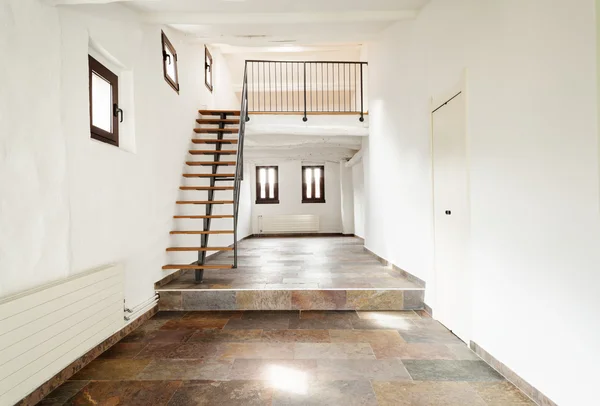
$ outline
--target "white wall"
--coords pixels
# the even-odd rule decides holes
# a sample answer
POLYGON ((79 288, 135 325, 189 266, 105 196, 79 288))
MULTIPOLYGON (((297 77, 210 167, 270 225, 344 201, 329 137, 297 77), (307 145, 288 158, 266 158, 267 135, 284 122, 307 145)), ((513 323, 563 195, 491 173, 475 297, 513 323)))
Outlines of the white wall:
POLYGON ((126 296, 128 305, 134 306, 153 294, 153 283, 167 274, 160 267, 173 259, 166 255, 165 248, 175 243, 168 235, 177 226, 172 217, 177 212, 175 201, 184 195, 178 189, 182 182, 182 176, 198 108, 204 106, 211 108, 230 96, 218 94, 232 90, 216 88, 212 95, 205 87, 203 72, 204 46, 184 44, 177 33, 164 29, 177 50, 181 90, 178 96, 163 78, 160 35, 161 27, 139 24, 131 11, 118 5, 80 8, 84 13, 68 7, 58 9, 47 7, 36 1, 10 0, 0 11, 0 20, 3 55, 13 55, 8 65, 2 58, 3 82, 0 112, 2 133, 0 163, 1 212, 0 217, 0 297, 108 263, 122 262, 126 270, 126 296), (122 83, 130 82, 133 104, 125 109, 125 120, 134 120, 134 153, 90 139, 89 131, 87 54, 90 37, 123 65, 122 83))
POLYGON ((415 21, 397 24, 369 48, 371 133, 364 158, 367 205, 365 227, 367 248, 428 282, 427 302, 435 309, 433 269, 430 131, 430 98, 445 92, 459 81, 462 70, 468 67, 468 141, 470 157, 471 207, 471 259, 473 285, 473 313, 473 340, 560 405, 590 404, 595 397, 591 371, 600 360, 597 286, 600 281, 600 235, 596 85, 596 34, 593 1, 554 1, 432 0, 415 21), (568 356, 556 355, 557 348, 569 347, 568 356))
POLYGON ((340 173, 340 177, 341 213, 343 234, 348 235, 353 235, 355 230, 354 219, 354 193, 352 168, 346 166, 347 160, 341 160, 339 165, 340 173))
MULTIPOLYGON (((342 233, 340 185, 340 172, 338 163, 325 162, 325 194, 326 204, 302 204, 302 161, 274 161, 262 162, 258 165, 278 166, 279 186, 279 204, 255 204, 256 198, 256 189, 255 185, 256 177, 256 164, 251 164, 252 178, 251 182, 252 194, 252 225, 254 235, 259 233, 258 215, 294 215, 311 214, 320 216, 320 233, 342 233)), ((318 164, 316 161, 309 164, 318 164)))
POLYGON ((365 224, 364 220, 365 212, 364 178, 363 163, 361 159, 359 162, 352 166, 353 195, 354 203, 354 234, 359 237, 364 238, 365 234, 365 224))
POLYGON ((61 130, 61 114, 60 79, 61 70, 60 47, 60 25, 57 12, 32 1, 12 0, 0 5, 0 51, 3 56, 0 61, 0 159, 0 296, 67 276, 70 271, 69 208, 65 137, 61 130), (43 60, 43 69, 39 68, 43 60))

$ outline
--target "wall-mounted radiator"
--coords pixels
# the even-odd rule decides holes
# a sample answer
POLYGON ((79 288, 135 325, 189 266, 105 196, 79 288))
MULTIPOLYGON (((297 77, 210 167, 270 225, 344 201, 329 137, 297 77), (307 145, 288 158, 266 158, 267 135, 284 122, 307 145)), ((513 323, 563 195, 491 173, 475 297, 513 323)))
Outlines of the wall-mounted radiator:
POLYGON ((291 233, 304 233, 319 232, 319 216, 315 215, 274 215, 272 216, 258 216, 259 233, 264 234, 291 233))
POLYGON ((79 357, 123 327, 124 323, 124 292, 124 273, 121 266, 110 266, 80 274, 62 281, 43 286, 5 299, 0 301, 0 405, 11 405, 23 398, 79 357))

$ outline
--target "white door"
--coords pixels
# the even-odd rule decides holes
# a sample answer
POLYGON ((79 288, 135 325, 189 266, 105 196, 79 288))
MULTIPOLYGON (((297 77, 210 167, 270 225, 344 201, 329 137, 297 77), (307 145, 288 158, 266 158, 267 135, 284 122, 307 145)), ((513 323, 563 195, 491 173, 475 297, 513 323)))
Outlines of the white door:
POLYGON ((437 319, 468 344, 470 339, 471 307, 470 294, 471 290, 468 263, 469 216, 467 159, 466 146, 466 107, 464 93, 459 93, 432 113, 434 197, 436 295, 434 314, 437 319))

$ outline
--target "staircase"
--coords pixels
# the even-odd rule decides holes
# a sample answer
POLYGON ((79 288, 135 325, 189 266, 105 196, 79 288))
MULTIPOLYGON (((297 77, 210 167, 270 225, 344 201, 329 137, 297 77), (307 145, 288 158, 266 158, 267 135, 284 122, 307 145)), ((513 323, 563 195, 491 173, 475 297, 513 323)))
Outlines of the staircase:
POLYGON ((204 206, 204 210, 200 209, 198 213, 174 216, 183 227, 171 231, 171 235, 199 236, 199 244, 195 246, 175 246, 167 248, 167 252, 198 252, 197 261, 192 264, 170 264, 163 266, 163 270, 194 270, 196 283, 202 283, 205 270, 230 269, 237 267, 237 211, 239 204, 239 191, 243 173, 242 167, 243 157, 242 151, 245 122, 241 123, 240 116, 246 117, 246 104, 242 102, 242 111, 226 110, 199 110, 200 118, 196 120, 200 126, 193 130, 199 137, 192 139, 194 148, 188 152, 194 159, 186 162, 189 168, 210 168, 209 173, 183 173, 185 179, 197 179, 200 184, 192 186, 182 185, 179 190, 185 191, 184 195, 190 195, 189 199, 177 201, 177 205, 195 207, 204 206), (209 252, 235 251, 233 265, 207 265, 206 260, 209 252), (210 235, 225 235, 233 235, 233 246, 209 246, 210 235), (231 226, 224 229, 215 229, 211 227, 213 219, 232 219, 231 226), (213 214, 215 205, 231 207, 231 214, 213 214), (225 191, 227 196, 231 190, 231 198, 216 198, 217 191, 221 197, 225 191), (197 194, 203 197, 196 198, 197 194))

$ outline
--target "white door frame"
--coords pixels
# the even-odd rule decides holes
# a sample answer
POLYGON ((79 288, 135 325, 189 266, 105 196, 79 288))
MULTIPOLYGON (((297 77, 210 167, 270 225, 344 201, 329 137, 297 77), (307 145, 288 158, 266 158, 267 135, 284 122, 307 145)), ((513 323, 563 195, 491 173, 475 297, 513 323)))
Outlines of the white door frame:
MULTIPOLYGON (((470 217, 471 210, 470 197, 470 141, 469 118, 469 100, 468 77, 468 70, 464 69, 458 82, 446 91, 436 96, 431 98, 430 120, 431 177, 433 218, 432 225, 433 230, 434 258, 433 264, 434 268, 433 304, 434 316, 435 314, 435 308, 441 305, 439 298, 441 289, 439 285, 440 277, 440 271, 437 265, 435 256, 437 251, 435 245, 436 237, 435 212, 436 208, 435 201, 435 189, 434 134, 434 111, 442 107, 460 94, 464 97, 465 109, 465 145, 466 163, 465 161, 467 175, 466 186, 468 194, 467 199, 467 209, 470 217)), ((463 332, 461 339, 465 340, 468 345, 472 334, 473 329, 472 320, 472 287, 473 276, 471 272, 470 237, 470 220, 467 226, 466 259, 467 270, 469 277, 470 286, 465 286, 465 290, 464 294, 468 295, 470 305, 468 317, 468 331, 463 332)), ((447 327, 452 330, 452 326, 445 326, 447 327)))

